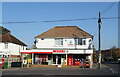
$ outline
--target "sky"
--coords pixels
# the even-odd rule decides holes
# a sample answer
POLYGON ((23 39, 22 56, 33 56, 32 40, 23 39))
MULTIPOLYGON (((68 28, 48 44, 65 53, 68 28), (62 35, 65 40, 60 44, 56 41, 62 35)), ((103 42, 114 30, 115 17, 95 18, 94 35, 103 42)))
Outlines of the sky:
MULTIPOLYGON (((30 23, 25 23, 3 24, 1 25, 11 30, 11 34, 13 35, 28 45, 28 47, 32 47, 32 46, 34 43, 34 37, 56 26, 77 26, 87 32, 94 36, 94 45, 97 50, 98 48, 98 26, 97 19, 93 20, 87 20, 75 21, 57 22, 43 22, 41 21, 58 20, 64 20, 75 19, 92 18, 96 18, 98 17, 98 13, 101 12, 101 17, 118 17, 118 4, 117 2, 112 5, 114 3, 110 2, 3 2, 2 5, 2 20, 3 22, 16 21, 14 22, 21 21, 36 21, 38 22, 30 23), (110 9, 106 10, 111 4, 112 6, 110 9)), ((101 38, 101 48, 104 49, 108 49, 114 46, 118 47, 118 19, 102 19, 101 38)))

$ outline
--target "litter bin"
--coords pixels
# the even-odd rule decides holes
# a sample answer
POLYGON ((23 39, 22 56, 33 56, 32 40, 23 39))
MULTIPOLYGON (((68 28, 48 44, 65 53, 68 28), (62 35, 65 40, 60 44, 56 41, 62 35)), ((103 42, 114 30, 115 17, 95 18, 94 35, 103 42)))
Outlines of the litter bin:
POLYGON ((21 67, 22 66, 22 62, 12 62, 11 65, 11 67, 21 67))
POLYGON ((8 68, 8 62, 4 62, 4 69, 8 68))

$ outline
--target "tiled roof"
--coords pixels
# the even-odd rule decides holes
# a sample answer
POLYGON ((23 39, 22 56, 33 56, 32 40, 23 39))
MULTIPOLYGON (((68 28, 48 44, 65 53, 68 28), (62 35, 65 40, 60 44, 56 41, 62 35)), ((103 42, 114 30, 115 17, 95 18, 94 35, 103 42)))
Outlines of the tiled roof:
POLYGON ((89 37, 93 38, 93 36, 86 32, 76 26, 57 26, 53 28, 35 37, 36 38, 49 38, 62 37, 70 37, 77 38, 77 37, 81 38, 85 37, 89 37))
POLYGON ((0 37, 0 42, 9 42, 21 45, 26 46, 28 46, 22 42, 18 39, 12 35, 8 33, 5 34, 0 37))

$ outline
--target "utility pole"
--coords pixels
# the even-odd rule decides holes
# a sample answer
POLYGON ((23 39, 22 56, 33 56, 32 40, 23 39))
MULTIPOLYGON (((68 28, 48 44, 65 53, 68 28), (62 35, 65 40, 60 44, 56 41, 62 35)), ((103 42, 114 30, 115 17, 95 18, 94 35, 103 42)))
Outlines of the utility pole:
POLYGON ((98 46, 99 44, 98 48, 99 56, 98 69, 102 68, 101 67, 101 22, 102 24, 100 16, 100 12, 99 12, 98 25, 98 40, 99 42, 98 46))

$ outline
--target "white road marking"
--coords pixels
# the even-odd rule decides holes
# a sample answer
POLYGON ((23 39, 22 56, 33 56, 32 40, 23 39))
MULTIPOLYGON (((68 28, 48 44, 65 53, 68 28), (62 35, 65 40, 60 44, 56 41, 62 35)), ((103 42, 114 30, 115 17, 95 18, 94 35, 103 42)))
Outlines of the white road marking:
POLYGON ((115 73, 112 68, 109 67, 105 65, 103 66, 108 68, 112 71, 113 75, 115 73))

